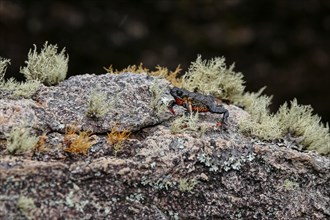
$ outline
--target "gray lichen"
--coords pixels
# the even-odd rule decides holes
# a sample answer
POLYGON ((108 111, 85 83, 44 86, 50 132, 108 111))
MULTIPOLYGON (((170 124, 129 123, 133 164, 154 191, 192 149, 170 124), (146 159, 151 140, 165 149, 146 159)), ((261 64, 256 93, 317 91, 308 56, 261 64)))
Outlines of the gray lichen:
POLYGON ((0 82, 3 80, 7 67, 10 63, 10 59, 7 59, 0 57, 0 82))
POLYGON ((65 79, 67 73, 69 56, 64 54, 66 49, 64 47, 61 52, 57 54, 57 45, 52 45, 45 42, 44 46, 40 53, 37 52, 36 44, 34 47, 34 51, 30 50, 28 54, 28 60, 25 62, 27 66, 22 68, 20 68, 20 72, 25 76, 27 80, 36 80, 41 82, 47 85, 54 85, 65 79))
POLYGON ((182 87, 190 91, 197 91, 207 95, 212 95, 219 98, 228 100, 235 101, 241 96, 245 88, 243 78, 243 74, 239 72, 234 72, 234 63, 228 68, 225 63, 225 57, 216 57, 210 60, 203 60, 199 54, 196 61, 191 63, 188 71, 183 77, 182 83, 182 87))
POLYGON ((109 100, 106 92, 103 92, 98 89, 94 89, 91 93, 89 97, 89 98, 86 111, 86 116, 90 117, 91 118, 100 118, 104 117, 109 110, 114 106, 114 100, 109 100))
POLYGON ((10 133, 6 134, 7 138, 7 150, 10 154, 14 154, 14 155, 18 154, 22 154, 26 152, 31 151, 38 141, 38 137, 31 135, 31 129, 23 125, 22 126, 12 129, 10 133))

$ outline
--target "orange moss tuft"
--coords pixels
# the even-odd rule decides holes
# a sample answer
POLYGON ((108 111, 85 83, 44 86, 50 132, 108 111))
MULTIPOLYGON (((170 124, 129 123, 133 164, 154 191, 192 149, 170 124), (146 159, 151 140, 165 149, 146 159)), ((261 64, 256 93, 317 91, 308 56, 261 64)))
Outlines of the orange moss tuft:
POLYGON ((116 128, 113 128, 109 134, 108 132, 107 141, 107 142, 113 144, 113 151, 115 156, 117 156, 117 153, 121 151, 122 151, 122 146, 124 141, 129 137, 130 134, 131 133, 125 130, 124 130, 121 132, 116 130, 116 128))
POLYGON ((117 131, 116 127, 115 129, 114 127, 109 134, 108 132, 107 139, 108 143, 116 144, 124 141, 128 138, 130 134, 131 133, 126 130, 121 131, 123 132, 117 131))
POLYGON ((143 63, 141 63, 137 66, 138 65, 131 65, 121 70, 114 70, 111 64, 108 68, 103 68, 109 73, 114 74, 118 74, 122 73, 127 72, 138 74, 145 73, 152 76, 159 76, 163 77, 177 87, 181 87, 182 81, 178 74, 179 74, 181 70, 180 65, 173 71, 169 71, 167 67, 156 66, 154 71, 151 71, 143 66, 143 63))
POLYGON ((91 132, 85 131, 79 131, 77 135, 77 128, 74 126, 69 126, 71 127, 67 128, 64 137, 64 145, 67 147, 63 150, 66 152, 87 154, 89 150, 94 143, 91 138, 91 132))
POLYGON ((46 133, 43 133, 40 137, 39 135, 39 139, 37 144, 34 148, 34 151, 41 152, 46 151, 46 141, 48 138, 46 133))
POLYGON ((109 73, 114 74, 118 74, 126 72, 134 73, 139 74, 144 73, 148 73, 149 71, 149 69, 148 69, 144 67, 143 68, 143 63, 141 63, 137 66, 138 65, 130 65, 127 67, 121 70, 116 70, 118 69, 114 70, 111 64, 108 68, 104 68, 106 67, 103 68, 109 73))

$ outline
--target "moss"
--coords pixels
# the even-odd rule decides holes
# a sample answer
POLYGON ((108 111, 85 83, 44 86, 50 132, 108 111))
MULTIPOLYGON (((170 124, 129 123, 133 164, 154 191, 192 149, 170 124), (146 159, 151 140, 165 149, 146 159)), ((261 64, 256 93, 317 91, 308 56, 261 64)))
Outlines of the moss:
POLYGON ((156 70, 150 72, 150 75, 155 76, 160 76, 164 78, 168 81, 173 85, 177 87, 181 87, 182 85, 182 81, 179 77, 179 73, 181 72, 180 64, 174 71, 169 71, 168 68, 163 67, 159 66, 156 66, 155 68, 156 70))
POLYGON ((116 129, 117 128, 112 128, 111 132, 107 134, 107 142, 112 144, 113 146, 114 155, 117 156, 118 153, 122 151, 123 142, 129 137, 130 134, 131 133, 126 130, 121 131, 121 132, 116 129))
POLYGON ((94 89, 96 90, 92 90, 91 94, 90 94, 87 106, 86 112, 86 116, 93 118, 100 118, 104 117, 109 110, 114 106, 114 101, 108 101, 107 94, 107 93, 99 91, 98 89, 94 89))
POLYGON ((127 67, 121 70, 113 69, 112 65, 111 65, 107 68, 103 68, 109 73, 113 74, 128 73, 126 72, 138 74, 144 73, 148 73, 149 71, 149 69, 145 68, 143 65, 143 63, 138 64, 140 65, 130 65, 127 67))
POLYGON ((20 72, 25 76, 27 80, 36 80, 41 82, 47 85, 54 85, 65 79, 67 73, 68 67, 68 55, 64 55, 65 47, 58 55, 57 50, 57 45, 48 45, 48 42, 45 42, 44 46, 40 53, 37 52, 36 44, 34 47, 34 51, 30 50, 28 54, 28 60, 24 62, 28 65, 20 69, 20 72))
POLYGON ((178 76, 181 70, 180 65, 173 71, 168 70, 168 68, 159 66, 159 65, 154 68, 156 69, 152 71, 147 68, 143 66, 143 62, 138 65, 131 65, 121 70, 114 70, 111 64, 108 68, 104 68, 107 72, 112 74, 129 73, 140 74, 145 73, 151 76, 159 76, 164 78, 174 85, 174 86, 181 87, 181 80, 178 76))
POLYGON ((3 80, 7 67, 10 63, 10 59, 7 59, 0 57, 0 82, 3 80))
POLYGON ((26 127, 25 125, 20 125, 22 126, 12 129, 9 134, 6 134, 7 138, 7 151, 11 154, 12 154, 16 155, 25 153, 30 151, 35 147, 38 142, 38 137, 31 135, 31 129, 26 127))
POLYGON ((286 102, 280 107, 276 115, 276 117, 280 124, 283 136, 288 133, 295 137, 303 137, 302 144, 309 150, 315 150, 322 154, 330 154, 330 139, 329 128, 328 124, 325 125, 321 123, 321 118, 317 115, 313 115, 313 108, 309 105, 299 105, 295 98, 290 104, 290 108, 286 102))
POLYGON ((204 94, 208 95, 212 95, 218 98, 229 100, 235 102, 241 97, 245 88, 242 74, 238 72, 233 71, 235 65, 231 65, 228 69, 225 63, 225 57, 217 57, 213 59, 209 60, 203 60, 199 54, 196 61, 191 64, 188 71, 184 75, 182 81, 182 87, 190 91, 195 91, 204 94))
POLYGON ((67 152, 79 154, 87 154, 89 150, 94 143, 94 142, 91 137, 91 132, 85 131, 81 131, 77 132, 77 128, 75 126, 71 126, 67 128, 64 136, 64 143, 65 147, 64 151, 67 152))

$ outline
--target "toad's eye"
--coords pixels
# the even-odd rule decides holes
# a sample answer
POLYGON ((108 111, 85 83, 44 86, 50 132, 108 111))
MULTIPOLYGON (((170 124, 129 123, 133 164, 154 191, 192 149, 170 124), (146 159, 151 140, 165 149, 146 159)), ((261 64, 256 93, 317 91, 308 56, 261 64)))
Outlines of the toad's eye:
POLYGON ((180 96, 184 95, 183 94, 183 92, 179 90, 178 89, 177 94, 180 96))

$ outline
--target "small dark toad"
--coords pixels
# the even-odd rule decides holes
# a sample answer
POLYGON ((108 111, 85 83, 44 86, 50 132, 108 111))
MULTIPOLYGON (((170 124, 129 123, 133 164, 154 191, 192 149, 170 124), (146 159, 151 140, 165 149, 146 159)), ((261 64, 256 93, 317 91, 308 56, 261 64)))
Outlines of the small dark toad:
POLYGON ((221 105, 217 105, 213 96, 208 95, 204 95, 200 93, 196 92, 191 92, 185 89, 180 88, 176 87, 174 87, 170 90, 170 94, 174 97, 175 100, 171 101, 168 106, 170 111, 174 114, 175 114, 173 107, 176 105, 183 106, 187 111, 190 115, 193 112, 209 112, 219 114, 223 114, 223 116, 219 122, 218 121, 217 126, 220 126, 227 123, 229 115, 229 113, 227 109, 226 109, 221 105))

